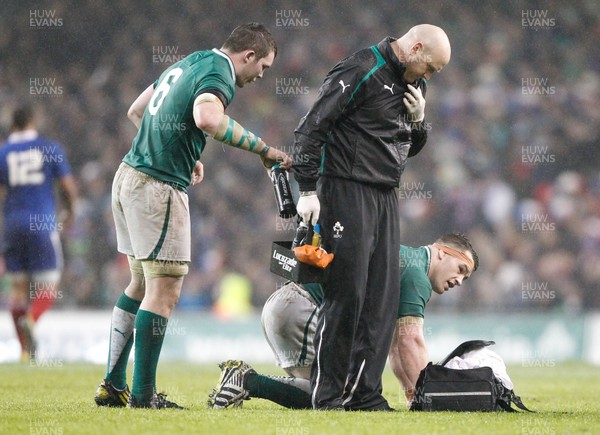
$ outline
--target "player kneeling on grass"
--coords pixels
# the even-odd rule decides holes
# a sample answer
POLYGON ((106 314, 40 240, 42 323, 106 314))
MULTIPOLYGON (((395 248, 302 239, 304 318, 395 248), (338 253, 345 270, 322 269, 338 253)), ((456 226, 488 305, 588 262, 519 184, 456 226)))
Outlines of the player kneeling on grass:
MULTIPOLYGON (((286 407, 296 409, 311 409, 310 375, 314 356, 313 338, 316 328, 317 310, 323 299, 322 287, 318 284, 308 284, 300 285, 288 282, 267 300, 262 313, 262 322, 265 336, 275 355, 278 365, 288 373, 288 377, 260 375, 245 362, 231 360, 221 363, 221 378, 209 396, 208 405, 216 409, 242 405, 243 401, 253 397, 267 399, 286 407)), ((477 269, 479 261, 475 251, 465 236, 460 234, 446 234, 430 245, 417 248, 402 246, 400 250, 401 272, 401 286, 397 323, 389 353, 389 359, 392 370, 402 385, 409 407, 413 397, 414 390, 420 371, 427 365, 428 355, 423 332, 424 309, 434 290, 439 295, 460 284, 477 269)))

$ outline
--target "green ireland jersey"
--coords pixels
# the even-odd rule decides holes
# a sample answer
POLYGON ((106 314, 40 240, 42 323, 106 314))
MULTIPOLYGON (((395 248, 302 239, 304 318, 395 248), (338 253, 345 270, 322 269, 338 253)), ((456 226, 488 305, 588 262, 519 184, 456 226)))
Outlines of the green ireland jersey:
POLYGON ((414 248, 401 245, 400 253, 401 267, 400 301, 398 311, 398 318, 409 316, 419 317, 424 318, 424 313, 425 307, 431 297, 433 289, 429 279, 428 274, 430 263, 430 253, 429 248, 423 246, 418 248, 414 248))
POLYGON ((321 285, 317 283, 309 283, 307 284, 303 284, 304 289, 309 293, 317 304, 317 307, 321 305, 323 301, 323 290, 321 285))
MULTIPOLYGON (((431 297, 433 290, 428 274, 430 262, 430 250, 426 247, 413 248, 407 246, 401 245, 400 253, 401 269, 400 299, 398 309, 398 318, 409 316, 424 317, 424 310, 426 305, 431 297)), ((303 286, 311 295, 318 305, 322 304, 323 296, 323 290, 320 284, 304 284, 303 286)))
POLYGON ((133 141, 132 148, 124 158, 123 162, 144 173, 184 191, 190 186, 193 169, 206 144, 206 137, 203 131, 197 128, 193 116, 193 104, 198 95, 207 92, 217 95, 227 108, 235 95, 235 71, 230 58, 218 49, 195 52, 167 68, 154 84, 154 92, 144 112, 139 131, 133 141))

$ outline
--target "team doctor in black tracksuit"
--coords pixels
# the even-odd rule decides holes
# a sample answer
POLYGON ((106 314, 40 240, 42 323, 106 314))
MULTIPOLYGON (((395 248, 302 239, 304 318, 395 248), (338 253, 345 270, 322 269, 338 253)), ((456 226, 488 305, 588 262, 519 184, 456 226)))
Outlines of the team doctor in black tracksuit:
POLYGON ((382 393, 381 377, 392 337, 399 295, 399 214, 398 187, 406 159, 418 153, 425 144, 428 131, 423 125, 426 83, 432 73, 440 71, 450 60, 450 45, 446 35, 440 27, 424 24, 414 27, 399 39, 387 38, 376 45, 359 51, 337 64, 329 73, 320 89, 318 99, 296 129, 293 168, 301 193, 297 208, 304 221, 320 222, 324 249, 335 254, 324 289, 324 300, 320 310, 315 338, 316 354, 311 373, 312 399, 314 409, 391 410, 382 393))

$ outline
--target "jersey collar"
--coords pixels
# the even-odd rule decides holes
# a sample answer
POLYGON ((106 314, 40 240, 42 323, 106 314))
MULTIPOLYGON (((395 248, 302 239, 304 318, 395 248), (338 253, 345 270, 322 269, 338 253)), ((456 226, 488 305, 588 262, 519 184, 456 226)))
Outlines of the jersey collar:
POLYGON ((12 143, 16 143, 27 142, 35 140, 38 136, 38 132, 32 128, 28 130, 17 131, 10 134, 8 138, 8 142, 12 143))
POLYGON ((227 60, 230 67, 231 72, 233 81, 235 82, 236 80, 235 69, 233 64, 232 61, 228 55, 224 53, 220 50, 216 48, 213 48, 212 51, 216 54, 226 59, 227 60))
POLYGON ((377 48, 382 55, 386 61, 391 67, 393 71, 398 77, 402 78, 406 68, 404 64, 399 60, 394 51, 391 44, 397 38, 387 37, 381 41, 377 44, 377 48))
POLYGON ((424 246, 426 252, 427 258, 427 260, 426 273, 429 274, 429 271, 431 263, 431 252, 429 247, 428 246, 424 246))

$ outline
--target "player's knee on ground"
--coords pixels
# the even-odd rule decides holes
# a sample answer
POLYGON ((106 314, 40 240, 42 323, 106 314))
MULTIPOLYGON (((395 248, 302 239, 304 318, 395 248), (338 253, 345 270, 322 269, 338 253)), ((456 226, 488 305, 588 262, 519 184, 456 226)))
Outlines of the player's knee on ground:
POLYGON ((288 375, 297 378, 306 379, 310 380, 311 374, 311 365, 303 367, 292 367, 284 368, 284 369, 288 375))
POLYGON ((153 260, 141 261, 144 276, 147 278, 170 277, 179 279, 183 279, 188 273, 189 267, 187 262, 179 261, 153 260))

